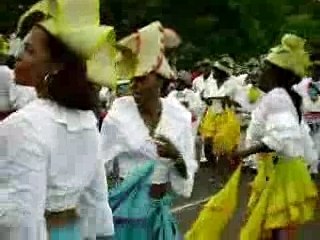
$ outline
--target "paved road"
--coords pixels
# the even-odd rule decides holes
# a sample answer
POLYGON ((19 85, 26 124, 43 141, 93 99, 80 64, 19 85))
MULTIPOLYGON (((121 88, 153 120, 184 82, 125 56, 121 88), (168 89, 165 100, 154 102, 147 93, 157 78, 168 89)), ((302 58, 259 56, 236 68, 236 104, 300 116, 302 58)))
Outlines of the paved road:
MULTIPOLYGON (((173 211, 174 211, 179 223, 180 230, 184 233, 188 230, 193 222, 197 218, 199 211, 200 211, 205 200, 218 190, 214 188, 214 186, 208 180, 211 175, 209 168, 201 168, 198 174, 193 194, 191 198, 187 200, 178 199, 173 207, 173 211)), ((240 187, 240 205, 238 210, 236 213, 234 218, 226 229, 222 240, 237 240, 239 231, 241 227, 242 220, 244 217, 245 210, 245 206, 249 193, 248 184, 254 175, 246 173, 242 175, 242 181, 240 187)), ((320 210, 317 213, 317 220, 307 225, 300 228, 299 233, 298 240, 320 240, 320 210)), ((214 219, 213 222, 214 225, 214 219)))

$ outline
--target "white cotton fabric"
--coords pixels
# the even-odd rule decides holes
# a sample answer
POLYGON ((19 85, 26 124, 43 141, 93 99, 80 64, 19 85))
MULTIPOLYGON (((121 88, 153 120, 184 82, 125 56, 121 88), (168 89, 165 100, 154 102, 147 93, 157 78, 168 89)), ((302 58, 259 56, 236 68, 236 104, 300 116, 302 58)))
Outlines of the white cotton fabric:
MULTIPOLYGON (((52 211, 61 211, 71 208, 75 208, 79 210, 83 226, 82 230, 86 237, 95 239, 95 234, 104 235, 113 235, 112 215, 107 198, 107 186, 103 163, 98 160, 98 141, 99 137, 94 114, 90 111, 84 111, 70 110, 60 106, 48 100, 42 100, 38 99, 29 104, 22 109, 12 114, 0 124, 1 141, 0 146, 0 227, 11 229, 12 234, 28 229, 28 235, 22 238, 10 238, 10 240, 45 240, 45 226, 43 217, 45 209, 52 211)), ((0 231, 0 240, 4 238, 0 231)))
POLYGON ((193 80, 193 91, 199 94, 202 93, 204 98, 206 98, 215 97, 217 93, 219 88, 218 88, 216 80, 214 78, 212 72, 206 80, 205 80, 202 74, 201 76, 200 76, 193 80))
POLYGON ((13 73, 11 69, 10 69, 6 66, 0 66, 0 112, 4 112, 11 111, 13 108, 10 99, 10 90, 13 84, 13 73))
POLYGON ((188 105, 188 109, 191 113, 196 119, 194 122, 192 122, 193 135, 196 136, 198 132, 198 128, 200 124, 202 116, 205 110, 205 105, 203 104, 199 95, 190 89, 185 89, 181 91, 175 90, 171 91, 167 97, 169 99, 176 100, 180 103, 187 103, 188 105))
POLYGON ((186 180, 179 176, 170 160, 158 156, 154 141, 149 135, 148 130, 139 114, 134 98, 129 96, 116 99, 102 125, 101 135, 102 139, 101 152, 101 158, 107 163, 116 157, 119 162, 119 175, 123 178, 127 177, 136 167, 145 163, 151 160, 155 160, 156 164, 151 183, 158 184, 170 182, 173 189, 177 194, 187 197, 190 196, 193 188, 194 176, 198 166, 195 159, 194 148, 194 138, 192 134, 191 121, 191 114, 176 101, 169 99, 162 99, 162 113, 160 121, 155 131, 156 135, 163 135, 172 141, 181 153, 185 161, 187 167, 188 179, 186 180))
POLYGON ((317 164, 317 155, 314 144, 309 133, 309 127, 302 121, 300 124, 297 112, 287 92, 283 89, 277 88, 265 95, 257 107, 252 114, 252 119, 247 132, 247 142, 249 146, 256 142, 262 142, 267 145, 270 149, 274 150, 280 155, 288 157, 303 157, 310 166, 313 167, 317 164))

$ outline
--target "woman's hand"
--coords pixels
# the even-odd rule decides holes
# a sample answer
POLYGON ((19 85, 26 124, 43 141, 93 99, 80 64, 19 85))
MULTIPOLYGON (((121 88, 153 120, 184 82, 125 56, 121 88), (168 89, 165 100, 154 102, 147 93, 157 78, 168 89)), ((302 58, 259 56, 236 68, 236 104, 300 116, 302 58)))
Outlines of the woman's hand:
POLYGON ((178 159, 180 155, 180 153, 171 141, 167 138, 161 135, 154 138, 155 140, 155 145, 156 143, 158 153, 160 157, 166 158, 174 160, 178 159))
POLYGON ((180 153, 171 141, 167 138, 163 136, 158 136, 155 138, 155 142, 157 146, 157 150, 160 157, 171 159, 174 163, 174 166, 176 170, 180 175, 182 178, 186 179, 188 178, 187 169, 183 158, 180 153))

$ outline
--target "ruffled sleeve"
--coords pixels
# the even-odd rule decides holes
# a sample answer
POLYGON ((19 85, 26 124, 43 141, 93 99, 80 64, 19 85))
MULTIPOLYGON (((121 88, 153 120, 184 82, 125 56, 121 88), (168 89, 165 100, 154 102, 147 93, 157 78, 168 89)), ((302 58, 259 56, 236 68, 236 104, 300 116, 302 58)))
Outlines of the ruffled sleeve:
POLYGON ((37 222, 43 218, 45 206, 47 169, 48 150, 41 137, 38 131, 29 120, 24 117, 19 111, 0 123, 0 130, 1 134, 0 141, 0 204, 0 225, 5 226, 16 226, 22 229, 28 229, 28 232, 24 239, 37 239, 36 234, 37 222))
POLYGON ((106 179, 106 175, 103 161, 99 161, 94 179, 92 180, 90 185, 86 188, 84 193, 81 197, 80 202, 80 211, 82 227, 82 236, 84 236, 88 239, 96 239, 96 237, 111 236, 114 234, 114 229, 112 212, 110 207, 108 203, 108 187, 106 179))
POLYGON ((277 113, 271 114, 267 117, 266 121, 265 130, 265 135, 262 139, 262 142, 275 151, 286 156, 293 157, 304 156, 304 151, 300 141, 301 139, 301 133, 300 128, 295 119, 294 115, 287 111, 288 112, 277 113))
POLYGON ((257 109, 256 113, 257 120, 264 124, 264 133, 261 141, 265 144, 271 149, 282 155, 290 157, 304 157, 304 147, 301 143, 302 137, 302 132, 299 121, 297 113, 291 100, 289 96, 284 89, 275 89, 264 97, 261 102, 261 103, 257 109))
POLYGON ((172 188, 179 195, 186 197, 190 197, 193 189, 194 180, 194 176, 198 168, 198 165, 195 159, 194 143, 195 141, 192 134, 191 121, 190 119, 190 127, 187 123, 184 129, 186 129, 182 133, 177 139, 176 145, 182 156, 185 162, 187 168, 188 178, 186 179, 182 178, 177 172, 174 167, 170 172, 169 176, 172 188))
POLYGON ((99 158, 103 160, 106 164, 110 161, 111 161, 123 151, 123 145, 125 142, 125 138, 121 132, 119 128, 119 124, 117 123, 117 119, 113 118, 112 114, 108 114, 104 120, 102 125, 101 132, 101 141, 99 158))

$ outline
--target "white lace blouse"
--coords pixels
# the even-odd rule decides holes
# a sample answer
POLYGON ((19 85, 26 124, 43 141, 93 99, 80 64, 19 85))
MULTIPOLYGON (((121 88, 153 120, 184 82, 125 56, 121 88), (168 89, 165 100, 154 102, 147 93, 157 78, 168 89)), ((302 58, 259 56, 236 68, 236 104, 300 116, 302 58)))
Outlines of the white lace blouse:
POLYGON ((90 111, 84 111, 70 110, 60 106, 48 100, 37 99, 22 109, 11 115, 0 124, 0 147, 0 226, 13 226, 26 228, 35 233, 23 239, 31 240, 44 239, 36 235, 43 219, 45 209, 52 211, 61 211, 72 208, 79 209, 83 226, 82 230, 85 237, 95 238, 95 234, 102 235, 113 235, 112 213, 108 205, 106 176, 103 164, 98 158, 99 135, 96 126, 96 120, 94 114, 90 111))
POLYGON ((247 132, 247 143, 251 144, 255 142, 262 142, 267 145, 270 149, 275 150, 278 154, 289 157, 304 157, 308 164, 312 165, 317 162, 317 155, 314 146, 314 144, 309 134, 309 128, 303 120, 299 122, 298 114, 289 95, 284 89, 276 88, 264 96, 263 97, 257 107, 252 114, 252 119, 247 132))
POLYGON ((191 115, 184 107, 175 100, 169 99, 162 99, 162 115, 155 133, 169 138, 181 153, 185 161, 188 173, 188 179, 186 180, 179 176, 174 167, 169 159, 159 157, 153 139, 149 136, 149 132, 142 119, 139 113, 135 102, 132 97, 123 97, 116 100, 103 123, 101 132, 102 136, 101 158, 108 162, 117 158, 119 162, 119 171, 120 177, 124 178, 138 166, 148 161, 153 160, 157 162, 152 179, 153 183, 158 184, 170 182, 173 189, 177 194, 188 197, 190 196, 192 191, 195 171, 197 170, 197 164, 194 153, 194 138, 192 134, 191 115))

